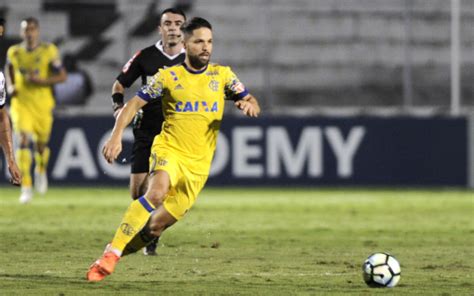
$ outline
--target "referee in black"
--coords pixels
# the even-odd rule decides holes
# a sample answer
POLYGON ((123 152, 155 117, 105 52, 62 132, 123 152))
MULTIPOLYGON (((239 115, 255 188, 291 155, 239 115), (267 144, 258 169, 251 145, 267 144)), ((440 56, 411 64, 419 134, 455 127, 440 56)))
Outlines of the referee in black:
MULTIPOLYGON (((121 109, 124 105, 124 89, 130 87, 140 76, 142 85, 147 84, 147 80, 152 77, 160 69, 173 66, 184 62, 185 56, 180 28, 182 24, 187 20, 185 14, 182 10, 175 8, 167 8, 161 14, 158 28, 161 39, 155 44, 139 51, 126 63, 121 72, 117 77, 112 88, 112 97, 114 116, 116 117, 121 109)), ((160 133, 164 119, 160 100, 156 100, 148 104, 136 114, 133 124, 134 143, 131 158, 130 192, 133 199, 139 198, 146 192, 147 186, 147 178, 149 170, 149 160, 152 143, 155 136, 160 133)), ((158 238, 144 250, 144 255, 156 255, 156 249, 158 238)))

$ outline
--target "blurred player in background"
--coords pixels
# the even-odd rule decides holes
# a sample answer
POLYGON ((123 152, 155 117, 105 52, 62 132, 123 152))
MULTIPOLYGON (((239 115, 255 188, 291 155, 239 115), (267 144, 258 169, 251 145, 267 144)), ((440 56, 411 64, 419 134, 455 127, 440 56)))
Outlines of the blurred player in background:
MULTIPOLYGON (((21 181, 21 174, 17 165, 15 159, 13 151, 13 147, 10 122, 5 106, 6 93, 5 86, 5 79, 3 74, 0 70, 0 145, 4 152, 8 167, 11 177, 11 183, 15 185, 20 185, 21 181)), ((2 38, 4 33, 4 29, 5 23, 4 19, 0 18, 0 38, 2 38)))
POLYGON ((62 66, 57 47, 51 43, 41 42, 39 37, 40 33, 39 23, 37 19, 30 17, 21 21, 21 36, 24 42, 12 46, 8 49, 6 71, 7 89, 12 98, 11 105, 11 113, 14 131, 20 136, 19 150, 17 150, 17 158, 22 175, 20 203, 27 203, 33 198, 31 173, 32 155, 30 149, 30 141, 33 140, 35 155, 35 189, 43 195, 47 190, 47 167, 50 151, 47 147, 53 122, 53 109, 55 105, 52 89, 53 84, 65 81, 67 77, 66 71, 62 66))
MULTIPOLYGON (((155 44, 139 51, 131 58, 123 68, 112 88, 112 97, 114 116, 124 107, 124 88, 129 88, 140 76, 142 85, 146 85, 148 80, 161 69, 182 63, 185 57, 180 27, 185 22, 186 17, 183 11, 173 8, 168 8, 163 11, 160 17, 159 32, 161 39, 155 44)), ((137 199, 146 192, 150 152, 154 137, 159 134, 164 120, 162 107, 160 100, 155 100, 141 109, 135 116, 133 132, 135 140, 134 139, 131 161, 130 191, 133 199, 137 199)), ((157 240, 144 249, 144 255, 156 255, 157 240)))
POLYGON ((150 241, 154 237, 159 237, 163 231, 182 218, 191 208, 208 177, 223 114, 225 98, 234 98, 236 106, 242 110, 245 115, 255 118, 261 112, 257 101, 246 89, 229 67, 209 63, 212 50, 212 26, 203 18, 194 18, 181 27, 183 34, 186 53, 185 63, 159 71, 147 85, 143 87, 125 106, 118 116, 111 136, 104 146, 103 155, 110 164, 117 158, 122 148, 121 140, 124 129, 132 120, 135 113, 149 102, 162 101, 165 119, 162 131, 154 140, 151 152, 149 185, 145 195, 132 202, 127 210, 119 227, 110 245, 108 245, 102 257, 92 264, 87 274, 88 281, 100 281, 113 272, 116 264, 121 256, 134 252, 150 241))

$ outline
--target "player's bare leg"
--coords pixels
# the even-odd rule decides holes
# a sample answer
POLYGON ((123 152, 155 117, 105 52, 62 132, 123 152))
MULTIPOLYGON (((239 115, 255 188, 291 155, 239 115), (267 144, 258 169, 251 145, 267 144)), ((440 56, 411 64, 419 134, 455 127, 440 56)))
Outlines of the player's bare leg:
POLYGON ((166 227, 177 221, 167 213, 165 213, 159 208, 163 208, 163 203, 169 190, 170 182, 168 173, 164 171, 158 171, 151 175, 149 187, 147 193, 142 197, 137 200, 133 201, 127 210, 121 223, 111 243, 110 248, 107 248, 101 258, 95 261, 88 270, 87 277, 88 281, 100 281, 113 272, 125 248, 133 239, 145 226, 150 219, 151 212, 156 211, 160 218, 153 218, 150 225, 152 235, 159 236, 166 227))
POLYGON ((160 206, 153 214, 150 221, 150 225, 149 226, 151 235, 158 237, 161 235, 163 231, 171 226, 178 221, 162 206, 160 206))
MULTIPOLYGON (((148 173, 133 173, 130 177, 130 191, 132 199, 137 199, 145 194, 147 190, 148 186, 148 173)), ((156 256, 156 250, 159 238, 153 239, 151 243, 146 246, 143 250, 144 255, 152 256, 156 256)))
POLYGON ((130 193, 133 200, 137 199, 145 194, 147 190, 148 184, 148 173, 132 173, 130 177, 130 193))
POLYGON ((159 170, 150 174, 149 181, 150 185, 145 197, 151 201, 156 207, 156 209, 150 219, 150 228, 151 234, 157 237, 168 227, 174 224, 177 220, 170 214, 166 210, 163 206, 164 201, 169 191, 170 185, 170 179, 168 173, 165 171, 159 170))
POLYGON ((45 194, 48 188, 47 166, 49 159, 50 152, 49 148, 46 143, 40 141, 34 142, 35 156, 35 166, 34 183, 36 191, 41 194, 45 194))
POLYGON ((162 232, 167 228, 173 225, 177 221, 171 214, 167 212, 163 205, 164 200, 169 190, 169 183, 170 185, 169 177, 167 173, 163 171, 158 171, 149 178, 152 178, 151 185, 151 190, 148 190, 146 196, 153 202, 157 205, 159 204, 150 219, 148 226, 150 230, 150 234, 158 239, 160 237, 162 232), (161 189, 165 188, 165 185, 168 189, 164 195, 161 190, 154 190, 154 188, 161 189))
POLYGON ((20 146, 16 153, 16 157, 21 174, 22 172, 21 194, 19 199, 20 203, 24 204, 30 202, 33 196, 32 187, 32 179, 30 170, 32 163, 32 157, 30 147, 30 135, 24 132, 20 132, 19 136, 20 140, 20 146))

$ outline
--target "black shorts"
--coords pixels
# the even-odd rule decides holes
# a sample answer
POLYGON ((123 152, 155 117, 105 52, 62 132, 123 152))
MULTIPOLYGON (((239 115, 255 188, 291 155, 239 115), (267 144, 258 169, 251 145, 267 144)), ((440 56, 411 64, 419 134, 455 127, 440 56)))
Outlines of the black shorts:
POLYGON ((157 134, 155 130, 151 130, 133 129, 134 138, 135 138, 132 149, 131 162, 131 174, 144 173, 149 173, 149 160, 151 149, 155 135, 157 134))

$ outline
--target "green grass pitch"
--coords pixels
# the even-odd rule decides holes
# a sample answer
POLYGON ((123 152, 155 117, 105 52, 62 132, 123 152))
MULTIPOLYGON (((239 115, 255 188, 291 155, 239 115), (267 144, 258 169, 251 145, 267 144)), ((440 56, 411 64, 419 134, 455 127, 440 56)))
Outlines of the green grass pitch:
POLYGON ((474 295, 474 195, 472 191, 424 190, 302 189, 255 189, 243 188, 221 189, 207 188, 201 194, 197 203, 184 219, 164 233, 156 257, 145 257, 140 253, 123 258, 112 276, 99 283, 89 283, 84 279, 87 268, 102 252, 104 246, 111 238, 129 202, 127 189, 71 188, 52 188, 45 197, 36 196, 30 205, 18 205, 19 189, 2 186, 0 190, 0 295, 419 295, 474 295), (377 250, 391 253, 401 262, 402 276, 399 285, 392 289, 373 289, 366 286, 361 277, 361 265, 366 257, 377 250))

